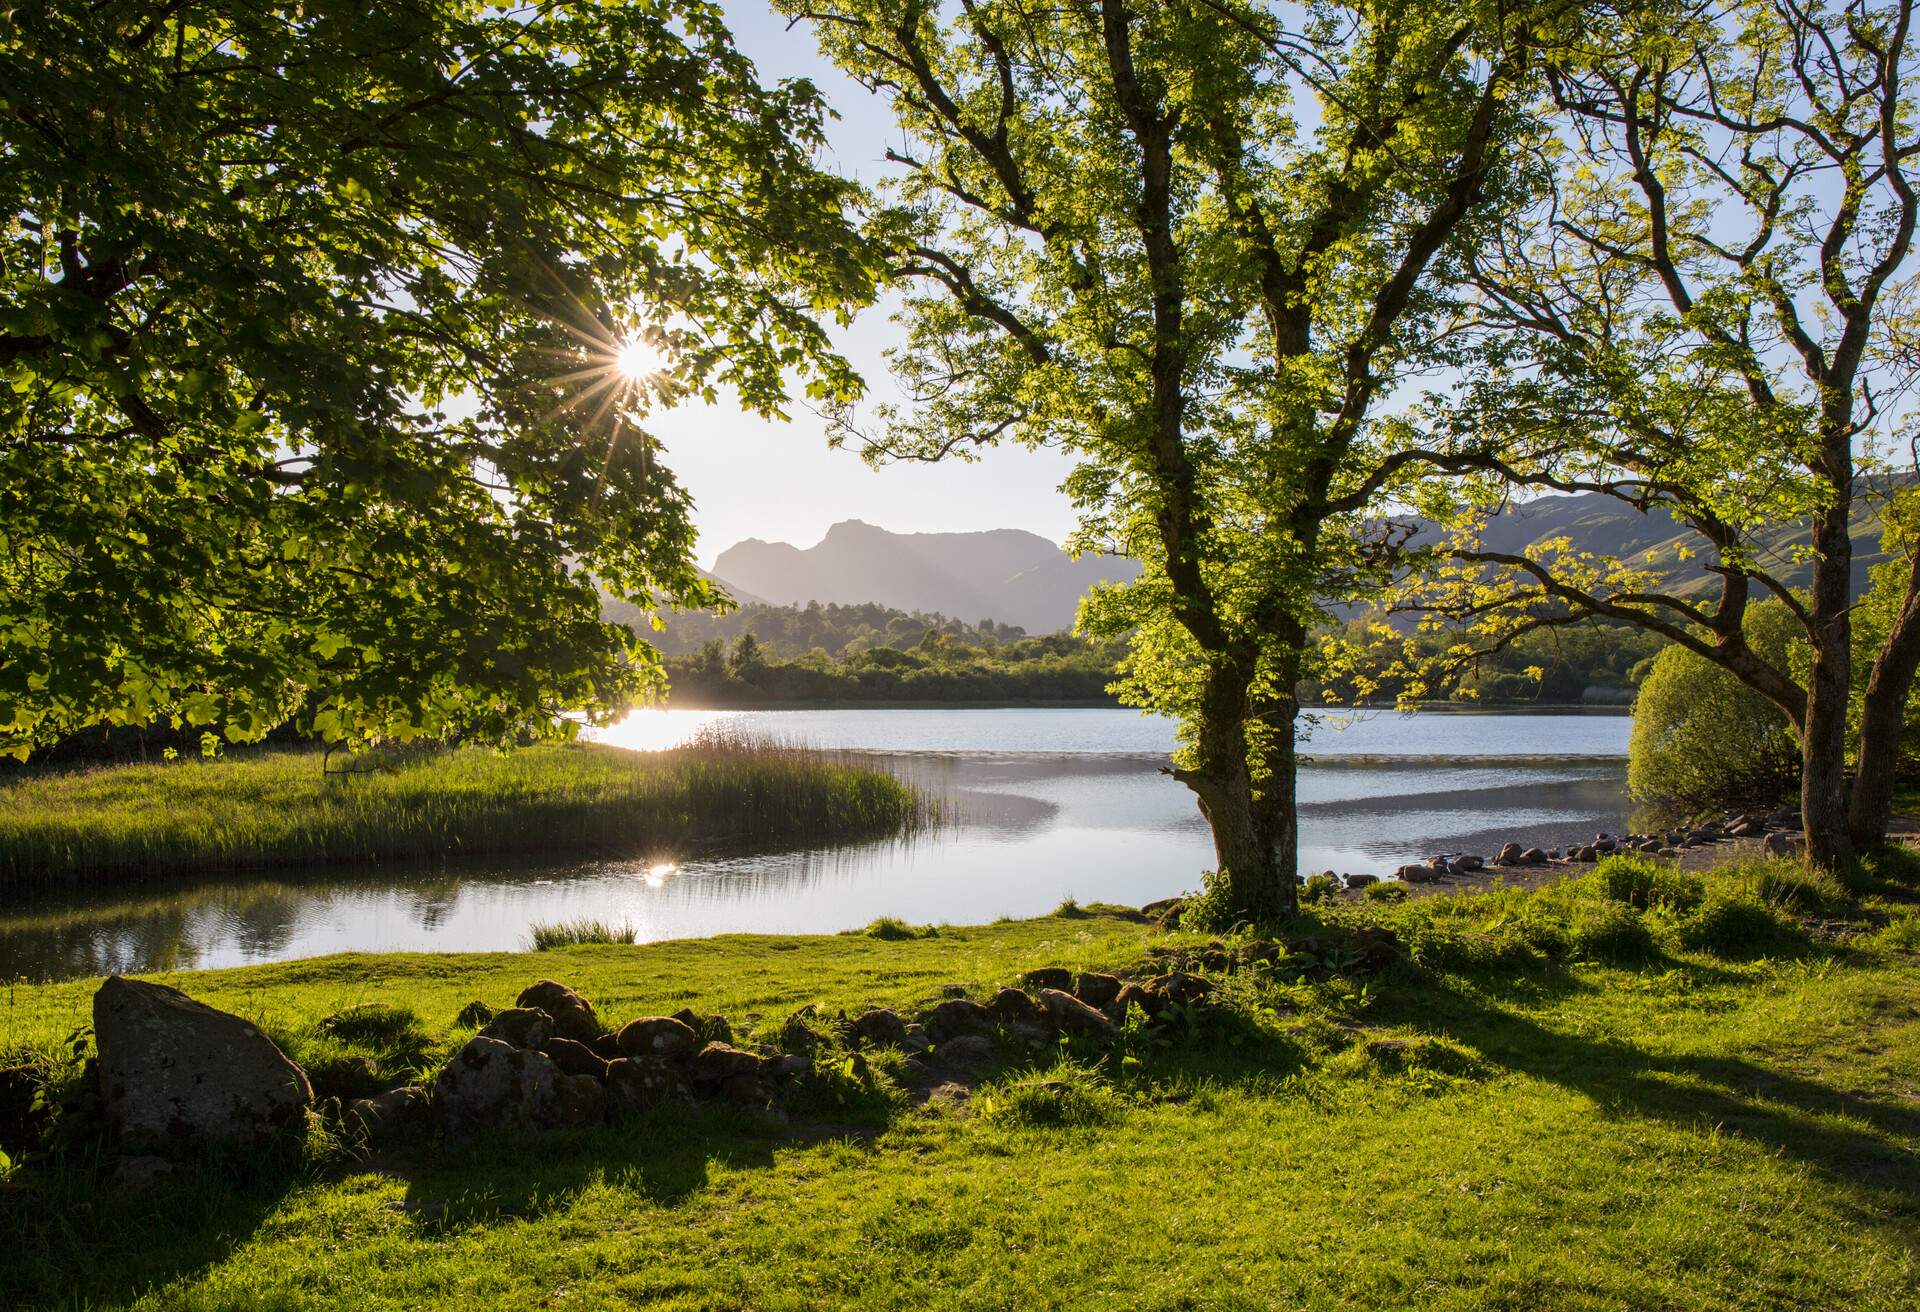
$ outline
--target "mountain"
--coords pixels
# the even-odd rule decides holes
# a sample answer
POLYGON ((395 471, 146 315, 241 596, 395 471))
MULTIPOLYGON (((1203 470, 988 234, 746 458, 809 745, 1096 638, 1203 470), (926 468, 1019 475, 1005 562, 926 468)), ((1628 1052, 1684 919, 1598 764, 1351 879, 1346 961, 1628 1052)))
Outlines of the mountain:
POLYGON ((744 591, 773 604, 875 603, 904 611, 932 612, 969 619, 987 618, 1037 634, 1070 628, 1080 598, 1099 581, 1127 581, 1139 573, 1135 562, 1113 558, 1074 559, 1045 537, 1015 529, 960 533, 895 533, 854 519, 833 525, 817 545, 807 548, 750 538, 727 549, 716 559, 713 573, 739 597, 744 591))

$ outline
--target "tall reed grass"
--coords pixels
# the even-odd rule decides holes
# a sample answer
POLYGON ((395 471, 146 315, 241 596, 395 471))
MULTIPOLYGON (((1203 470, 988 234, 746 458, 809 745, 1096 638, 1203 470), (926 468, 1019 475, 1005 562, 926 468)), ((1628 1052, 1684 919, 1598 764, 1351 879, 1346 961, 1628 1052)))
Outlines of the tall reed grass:
POLYGON ((205 873, 275 866, 341 864, 516 852, 665 852, 715 844, 814 843, 882 837, 931 820, 935 804, 890 774, 831 753, 749 740, 716 738, 666 752, 642 753, 589 745, 542 746, 506 753, 474 748, 360 761, 350 771, 324 771, 320 753, 258 752, 219 760, 108 767, 20 777, 0 787, 0 884, 205 873))

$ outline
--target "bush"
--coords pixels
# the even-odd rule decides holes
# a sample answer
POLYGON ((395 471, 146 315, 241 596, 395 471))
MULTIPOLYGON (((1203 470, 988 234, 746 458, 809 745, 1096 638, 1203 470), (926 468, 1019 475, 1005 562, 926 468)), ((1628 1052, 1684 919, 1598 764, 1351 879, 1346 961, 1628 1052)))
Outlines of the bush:
POLYGON ((1742 959, 1795 951, 1806 945, 1806 935, 1795 922, 1770 905, 1747 893, 1711 897, 1681 925, 1680 935, 1683 945, 1727 958, 1742 959))
POLYGON ((1299 893, 1299 901, 1304 904, 1315 904, 1325 900, 1339 891, 1341 885, 1338 879, 1331 873, 1323 872, 1309 876, 1304 882, 1299 893))
MULTIPOLYGON (((1633 798, 1677 815, 1771 801, 1787 796, 1797 782, 1800 760, 1787 718, 1777 707, 1717 665, 1677 645, 1660 652, 1637 696, 1629 751, 1628 786, 1633 798)), ((1783 666, 1790 664, 1790 651, 1796 639, 1797 623, 1781 602, 1768 602, 1751 609, 1746 633, 1756 651, 1783 666)))
POLYGON ((1595 878, 1608 898, 1644 911, 1658 906, 1678 911, 1688 911, 1699 905, 1705 895, 1705 882, 1700 876, 1681 871, 1671 865, 1644 857, 1628 856, 1611 856, 1600 862, 1595 871, 1595 878))
POLYGON ((1112 1121, 1118 1110, 1116 1097, 1093 1069, 1064 1061, 1050 1070, 1021 1076, 982 1096, 976 1104, 981 1115, 990 1123, 1028 1127, 1088 1126, 1112 1121))
POLYGON ((1568 938, 1570 948, 1579 958, 1606 962, 1623 963, 1643 961, 1656 955, 1657 950, 1651 933, 1640 914, 1630 906, 1610 900, 1583 904, 1577 909, 1573 918, 1568 938))

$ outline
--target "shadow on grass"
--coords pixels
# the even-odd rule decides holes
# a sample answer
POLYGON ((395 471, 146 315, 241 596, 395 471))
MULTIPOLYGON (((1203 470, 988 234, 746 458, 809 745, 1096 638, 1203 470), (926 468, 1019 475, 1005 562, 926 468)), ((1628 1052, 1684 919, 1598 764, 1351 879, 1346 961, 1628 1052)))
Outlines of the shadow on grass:
MULTIPOLYGON (((1612 1114, 1644 1116, 1682 1128, 1732 1134, 1806 1166, 1834 1183, 1877 1192, 1905 1217, 1920 1216, 1920 1107, 1901 1107, 1740 1057, 1660 1054, 1631 1043, 1598 1040, 1549 1026, 1498 1004, 1500 990, 1468 992, 1443 978, 1428 978, 1426 989, 1398 988, 1383 996, 1369 1017, 1378 1024, 1399 1025, 1472 1046, 1492 1065, 1582 1094, 1612 1114)), ((1688 971, 1714 970, 1688 963, 1688 971)), ((1544 975, 1571 974, 1552 967, 1544 975)))

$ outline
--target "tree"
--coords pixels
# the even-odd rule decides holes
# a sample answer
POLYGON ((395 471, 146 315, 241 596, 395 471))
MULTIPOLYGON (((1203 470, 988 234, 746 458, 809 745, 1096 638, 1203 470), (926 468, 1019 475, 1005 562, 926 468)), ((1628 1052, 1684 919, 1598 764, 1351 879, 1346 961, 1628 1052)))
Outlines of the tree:
POLYGON ((585 3, 505 10, 466 0, 379 0, 351 7, 227 0, 17 6, 0 15, 0 261, 0 748, 17 754, 88 725, 170 719, 241 741, 291 717, 328 740, 455 734, 492 740, 564 730, 567 710, 602 716, 659 681, 651 651, 599 617, 594 581, 645 608, 715 602, 690 560, 689 502, 636 423, 652 403, 732 389, 754 411, 779 413, 792 370, 822 398, 846 398, 857 384, 812 317, 865 295, 869 276, 840 210, 849 188, 811 168, 823 110, 805 83, 763 88, 706 0, 585 3))
POLYGON ((1864 513, 1905 514, 1887 503, 1919 473, 1908 441, 1918 126, 1913 95, 1912 0, 1850 0, 1834 5, 1741 0, 1674 10, 1624 6, 1599 15, 1548 61, 1563 134, 1536 161, 1545 184, 1530 219, 1475 253, 1470 275, 1481 294, 1485 352, 1457 419, 1477 431, 1498 427, 1527 455, 1499 467, 1494 496, 1519 488, 1601 492, 1644 510, 1671 512, 1691 540, 1662 561, 1595 561, 1550 542, 1523 553, 1462 549, 1467 568, 1434 606, 1472 619, 1495 644, 1537 627, 1600 616, 1645 626, 1725 669, 1782 709, 1800 740, 1809 861, 1833 867, 1885 834, 1902 717, 1920 655, 1920 571, 1911 560, 1863 682, 1853 673, 1853 524, 1864 513), (1748 640, 1745 616, 1765 596, 1793 612, 1811 655, 1804 672, 1780 666, 1748 640), (1688 591, 1671 577, 1690 552, 1718 579, 1706 592, 1688 591), (1861 685, 1857 769, 1846 772, 1850 691, 1861 685), (1804 546, 1770 549, 1782 523, 1799 527, 1804 546), (1802 559, 1812 567, 1804 594, 1782 576, 1802 559))
POLYGON ((752 632, 742 634, 735 642, 728 661, 728 670, 732 677, 738 679, 748 679, 765 664, 758 640, 752 632))
POLYGON ((1082 610, 1083 629, 1131 643, 1119 690, 1129 702, 1180 717, 1176 776, 1196 793, 1216 843, 1215 904, 1227 918, 1283 915, 1295 907, 1295 696, 1323 599, 1345 597, 1374 580, 1388 544, 1367 535, 1364 514, 1417 468, 1450 460, 1379 415, 1378 403, 1435 356, 1460 252, 1498 206, 1507 140, 1527 130, 1528 42, 1574 12, 1569 5, 1316 3, 1286 12, 1244 0, 1088 0, 1050 7, 1025 0, 967 0, 951 11, 924 0, 784 0, 790 11, 812 19, 827 55, 891 104, 905 140, 883 230, 894 246, 907 340, 893 360, 909 403, 881 413, 883 432, 846 427, 878 459, 958 456, 1002 440, 1063 445, 1080 458, 1067 486, 1085 516, 1076 547, 1118 551, 1143 561, 1137 582, 1095 593, 1082 610))

